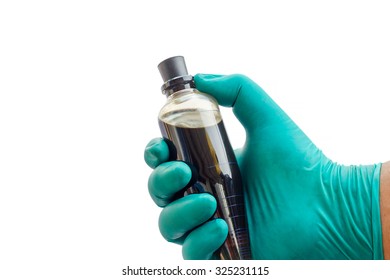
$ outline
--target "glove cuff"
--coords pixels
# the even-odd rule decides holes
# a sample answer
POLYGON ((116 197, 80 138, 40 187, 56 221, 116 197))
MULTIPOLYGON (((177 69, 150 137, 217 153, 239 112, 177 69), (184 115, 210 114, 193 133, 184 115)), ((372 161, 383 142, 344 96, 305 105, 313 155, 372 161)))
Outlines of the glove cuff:
POLYGON ((382 165, 378 164, 374 166, 372 182, 372 210, 371 208, 372 216, 372 222, 373 244, 373 259, 378 260, 383 260, 384 258, 382 232, 380 213, 380 173, 382 165))
POLYGON ((344 166, 329 161, 324 166, 322 175, 324 196, 323 204, 327 210, 328 216, 333 222, 329 229, 337 238, 340 249, 347 258, 356 259, 384 259, 382 240, 382 234, 380 214, 380 176, 381 164, 356 166, 344 166))

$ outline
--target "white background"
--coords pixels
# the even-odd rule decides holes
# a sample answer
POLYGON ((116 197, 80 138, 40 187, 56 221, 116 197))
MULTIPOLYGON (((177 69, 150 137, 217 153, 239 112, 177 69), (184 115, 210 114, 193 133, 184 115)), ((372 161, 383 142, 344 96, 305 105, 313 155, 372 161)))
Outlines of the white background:
MULTIPOLYGON (((386 1, 243 1, 216 0, 212 1, 85 1, 0 1, 0 274, 2 279, 121 279, 121 269, 135 262, 153 267, 162 261, 175 263, 181 260, 180 247, 166 242, 159 234, 157 223, 160 210, 149 198, 147 182, 151 169, 143 162, 143 150, 149 140, 160 135, 156 115, 166 99, 159 90, 162 83, 156 65, 164 59, 176 55, 185 56, 190 73, 245 74, 260 84, 330 158, 343 164, 366 164, 390 160, 389 104, 390 46, 390 9, 386 1)), ((243 130, 227 108, 223 114, 233 146, 238 147, 244 143, 243 130)))

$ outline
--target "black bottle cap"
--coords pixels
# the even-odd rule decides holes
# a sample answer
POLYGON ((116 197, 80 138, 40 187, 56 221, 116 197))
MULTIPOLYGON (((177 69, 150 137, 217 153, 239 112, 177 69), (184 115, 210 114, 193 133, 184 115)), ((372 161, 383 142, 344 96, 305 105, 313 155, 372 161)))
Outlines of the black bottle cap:
POLYGON ((188 74, 184 58, 183 56, 175 56, 165 60, 160 63, 159 62, 158 68, 164 82, 166 82, 177 77, 185 76, 189 75, 188 74))

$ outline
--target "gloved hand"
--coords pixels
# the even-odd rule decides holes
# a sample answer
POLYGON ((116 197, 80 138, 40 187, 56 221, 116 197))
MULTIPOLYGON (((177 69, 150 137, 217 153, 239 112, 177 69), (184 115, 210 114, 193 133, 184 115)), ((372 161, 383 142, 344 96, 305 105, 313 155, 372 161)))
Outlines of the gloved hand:
MULTIPOLYGON (((240 75, 223 76, 217 75, 195 75, 195 83, 198 89, 215 97, 220 105, 232 107, 234 113, 246 130, 246 142, 243 148, 236 152, 237 158, 242 175, 252 255, 254 259, 383 259, 381 225, 380 221, 379 188, 380 164, 365 166, 343 166, 329 160, 272 99, 256 84, 247 77, 240 75)), ((149 179, 149 191, 155 202, 164 208, 161 213, 159 223, 161 233, 167 240, 183 244, 183 256, 187 259, 210 259, 214 252, 223 242, 227 233, 227 227, 223 220, 208 221, 215 211, 216 203, 210 194, 196 194, 174 200, 175 193, 184 187, 191 179, 191 169, 183 162, 170 161, 168 147, 162 139, 154 139, 147 146, 145 152, 145 160, 154 170, 149 179)))

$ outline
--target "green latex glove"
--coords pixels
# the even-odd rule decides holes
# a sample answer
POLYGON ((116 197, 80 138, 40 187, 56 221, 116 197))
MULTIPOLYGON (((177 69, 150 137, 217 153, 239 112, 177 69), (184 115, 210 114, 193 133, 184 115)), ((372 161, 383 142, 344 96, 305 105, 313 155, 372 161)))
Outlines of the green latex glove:
MULTIPOLYGON (((236 152, 243 179, 247 215, 253 259, 383 259, 381 224, 380 219, 379 188, 380 164, 365 166, 343 166, 335 163, 326 157, 285 113, 259 86, 245 76, 195 75, 195 82, 198 89, 215 97, 220 105, 232 107, 234 113, 246 130, 246 142, 243 148, 236 152)), ((174 194, 185 186, 191 180, 191 170, 182 162, 169 161, 169 152, 164 140, 154 139, 147 146, 145 153, 145 161, 155 169, 149 179, 149 190, 156 203, 164 208, 160 216, 159 224, 161 233, 167 240, 183 244, 183 256, 187 259, 209 259, 226 238, 227 228, 222 220, 207 221, 214 213, 216 202, 210 194, 191 195, 174 201, 174 194)))

